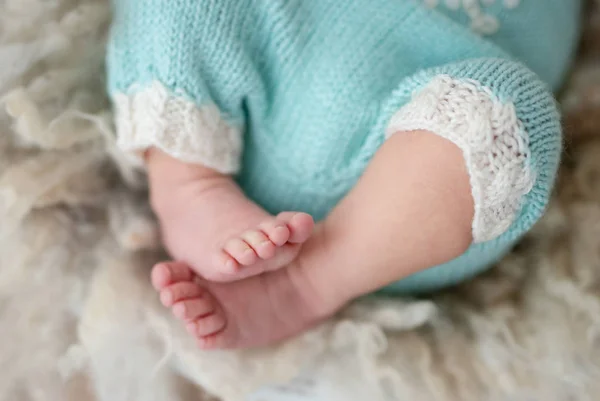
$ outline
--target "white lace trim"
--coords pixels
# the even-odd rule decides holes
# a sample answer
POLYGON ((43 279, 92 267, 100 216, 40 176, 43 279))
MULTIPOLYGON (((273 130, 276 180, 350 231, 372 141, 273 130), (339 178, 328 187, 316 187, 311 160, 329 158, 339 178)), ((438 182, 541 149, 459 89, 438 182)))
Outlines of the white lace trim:
POLYGON ((414 95, 412 101, 399 110, 391 119, 387 132, 388 136, 400 131, 428 130, 455 143, 463 152, 469 172, 475 206, 475 212, 473 224, 473 236, 475 242, 482 242, 494 239, 506 231, 514 221, 520 209, 524 196, 532 189, 535 179, 533 171, 529 167, 530 150, 528 135, 517 116, 513 103, 503 103, 487 88, 472 80, 457 80, 445 75, 440 75, 432 80, 429 84, 414 95))
MULTIPOLYGON (((500 27, 500 23, 497 17, 484 11, 484 7, 493 5, 497 0, 422 0, 427 7, 434 8, 438 7, 439 3, 443 2, 448 9, 455 10, 463 9, 471 21, 471 29, 476 32, 482 35, 490 35, 496 33, 500 27)), ((504 8, 509 9, 517 8, 520 4, 522 0, 502 0, 502 4, 504 8)))
POLYGON ((143 166, 141 152, 150 147, 156 147, 184 162, 202 164, 225 174, 235 173, 239 170, 242 146, 242 135, 240 131, 226 123, 221 117, 220 111, 212 104, 200 107, 182 97, 172 95, 160 82, 155 82, 147 88, 132 95, 116 94, 113 98, 116 109, 117 142, 120 149, 129 153, 132 157, 132 162, 143 166))

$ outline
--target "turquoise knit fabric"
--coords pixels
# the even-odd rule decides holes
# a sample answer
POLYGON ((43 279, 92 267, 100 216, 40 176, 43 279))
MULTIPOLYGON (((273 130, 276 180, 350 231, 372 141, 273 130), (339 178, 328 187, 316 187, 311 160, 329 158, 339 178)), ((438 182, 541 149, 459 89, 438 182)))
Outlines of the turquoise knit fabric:
POLYGON ((469 28, 469 18, 463 9, 453 10, 441 4, 430 9, 420 0, 114 0, 115 19, 108 56, 110 94, 132 94, 158 81, 178 96, 184 96, 198 105, 216 104, 228 122, 244 131, 244 151, 241 171, 237 180, 247 195, 272 213, 287 210, 306 211, 321 220, 354 185, 384 138, 385 129, 392 115, 433 78, 442 73, 458 79, 471 79, 490 89, 501 101, 514 103, 518 116, 530 138, 531 166, 536 176, 535 186, 527 196, 517 219, 508 231, 492 241, 476 244, 456 260, 414 275, 387 288, 393 292, 421 292, 451 285, 477 274, 501 258, 542 215, 554 182, 561 148, 561 130, 558 112, 551 91, 559 85, 570 62, 577 36, 580 7, 579 0, 521 0, 519 7, 507 8, 499 0, 483 9, 501 22, 498 31, 484 37, 469 28))

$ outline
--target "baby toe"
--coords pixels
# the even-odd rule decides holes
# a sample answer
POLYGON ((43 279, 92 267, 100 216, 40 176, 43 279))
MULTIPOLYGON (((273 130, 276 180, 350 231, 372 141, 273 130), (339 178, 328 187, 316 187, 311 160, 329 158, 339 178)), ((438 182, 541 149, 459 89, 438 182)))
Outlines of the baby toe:
POLYGON ((151 275, 151 280, 154 287, 158 290, 160 290, 173 283, 188 281, 193 280, 194 274, 188 266, 182 263, 176 262, 166 262, 157 264, 153 267, 151 275))
POLYGON ((255 251, 259 258, 264 259, 268 259, 273 257, 275 253, 275 246, 270 240, 264 232, 254 230, 246 232, 242 235, 242 239, 255 251))
POLYGON ((290 231, 290 235, 288 241, 292 243, 303 243, 309 238, 313 231, 314 227, 314 222, 313 217, 305 213, 285 212, 277 216, 277 218, 280 222, 285 223, 290 231))
POLYGON ((163 289, 160 293, 160 298, 163 305, 167 307, 171 307, 176 303, 181 301, 200 297, 205 292, 200 286, 193 282, 181 282, 169 286, 163 289))
POLYGON ((244 241, 241 239, 237 238, 227 242, 224 248, 223 248, 225 252, 229 254, 234 260, 243 265, 250 265, 256 263, 258 259, 258 256, 254 250, 244 241))
POLYGON ((189 333, 197 337, 203 337, 215 335, 225 329, 226 324, 226 320, 224 315, 220 312, 216 312, 200 318, 192 322, 189 322, 186 326, 189 333))
POLYGON ((226 336, 223 335, 223 329, 214 334, 202 337, 197 337, 196 342, 199 348, 205 350, 209 350, 227 348, 229 344, 226 340, 226 336))
POLYGON ((178 318, 182 320, 195 320, 202 317, 202 316, 206 316, 214 312, 215 308, 213 303, 206 298, 202 297, 183 301, 177 303, 172 307, 172 311, 174 315, 178 318))
MULTIPOLYGON (((220 265, 224 267, 221 269, 221 273, 230 275, 238 272, 240 265, 237 260, 232 257, 224 248, 218 255, 218 260, 220 265)), ((208 275, 207 278, 211 278, 208 275)))
POLYGON ((290 236, 290 231, 285 222, 281 222, 274 219, 260 225, 260 229, 266 234, 268 238, 274 245, 278 246, 282 246, 287 243, 290 236))

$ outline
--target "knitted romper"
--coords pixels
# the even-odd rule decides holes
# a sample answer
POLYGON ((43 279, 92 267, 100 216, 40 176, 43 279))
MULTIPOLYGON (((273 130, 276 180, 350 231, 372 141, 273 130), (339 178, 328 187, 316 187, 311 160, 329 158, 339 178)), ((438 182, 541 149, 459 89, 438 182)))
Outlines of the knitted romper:
POLYGON ((423 271, 390 286, 387 290, 398 293, 430 291, 465 280, 495 263, 540 218, 547 204, 557 170, 561 148, 561 130, 559 116, 552 92, 562 81, 577 41, 580 0, 113 0, 115 20, 108 49, 109 90, 115 106, 119 147, 139 164, 139 151, 154 146, 185 162, 198 163, 235 176, 245 193, 272 214, 285 210, 304 211, 321 220, 355 184, 379 146, 393 133, 418 129, 429 130, 455 143, 463 152, 474 196, 473 244, 465 254, 445 264, 423 271))

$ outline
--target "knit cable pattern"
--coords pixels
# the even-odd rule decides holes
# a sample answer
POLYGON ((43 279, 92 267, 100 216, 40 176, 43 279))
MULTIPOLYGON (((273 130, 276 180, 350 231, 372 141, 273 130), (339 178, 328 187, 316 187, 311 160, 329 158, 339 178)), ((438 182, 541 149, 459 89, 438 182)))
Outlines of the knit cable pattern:
POLYGON ((398 111, 391 120, 387 132, 388 136, 400 131, 408 131, 421 129, 430 131, 455 143, 463 152, 470 178, 475 207, 475 213, 473 223, 473 236, 475 242, 485 242, 496 238, 507 230, 515 220, 522 205, 524 197, 532 188, 536 179, 529 166, 530 153, 528 136, 516 114, 514 105, 509 102, 503 103, 487 88, 472 80, 456 80, 447 75, 440 75, 432 80, 428 85, 414 95, 412 101, 398 111))
POLYGON ((239 170, 242 145, 241 132, 223 120, 217 107, 210 103, 200 106, 182 96, 171 95, 161 83, 155 81, 149 87, 129 95, 119 93, 114 96, 119 147, 133 156, 140 163, 139 152, 151 147, 158 148, 175 158, 190 163, 202 164, 225 174, 235 173, 239 170))

